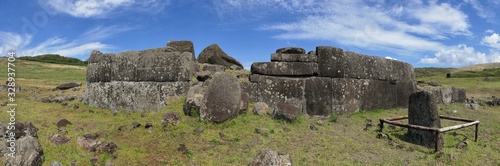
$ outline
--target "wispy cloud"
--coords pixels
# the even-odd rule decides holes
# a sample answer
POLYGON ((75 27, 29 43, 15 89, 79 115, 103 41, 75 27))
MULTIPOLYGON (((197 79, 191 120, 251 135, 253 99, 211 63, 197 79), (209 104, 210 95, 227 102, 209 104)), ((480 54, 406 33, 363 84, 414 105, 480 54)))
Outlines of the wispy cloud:
POLYGON ((482 39, 481 43, 493 48, 500 49, 500 35, 498 33, 490 32, 493 33, 489 36, 484 36, 482 39))
POLYGON ((170 3, 170 0, 144 0, 140 1, 136 0, 49 0, 43 1, 39 0, 41 4, 49 7, 56 11, 61 13, 65 13, 75 17, 88 18, 94 17, 99 18, 106 17, 110 14, 120 11, 128 10, 151 11, 157 11, 170 3))
MULTIPOLYGON (((476 0, 465 0, 466 3, 470 4, 472 8, 476 11, 477 15, 482 18, 487 20, 487 21, 491 23, 495 23, 496 22, 495 17, 496 17, 496 13, 491 9, 487 7, 484 6, 480 1, 476 0)), ((485 2, 484 0, 483 2, 485 2)), ((495 2, 497 2, 496 0, 495 2)))
POLYGON ((118 33, 128 31, 134 29, 129 27, 120 28, 119 26, 99 26, 82 33, 79 38, 69 41, 67 39, 59 37, 52 37, 40 43, 32 43, 32 36, 27 34, 23 35, 9 32, 0 32, 0 54, 4 54, 7 50, 15 50, 19 56, 34 56, 42 54, 53 53, 71 57, 90 54, 91 50, 99 50, 104 51, 115 48, 113 45, 102 43, 101 41, 118 33))

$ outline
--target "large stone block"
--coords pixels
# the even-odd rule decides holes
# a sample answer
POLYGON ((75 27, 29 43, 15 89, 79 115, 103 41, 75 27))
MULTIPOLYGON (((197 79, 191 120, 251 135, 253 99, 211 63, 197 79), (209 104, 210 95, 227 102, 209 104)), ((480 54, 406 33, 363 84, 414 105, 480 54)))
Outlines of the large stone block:
POLYGON ((344 62, 339 58, 337 57, 343 56, 343 50, 339 48, 332 47, 326 46, 320 46, 316 48, 316 53, 318 56, 318 74, 319 76, 336 78, 343 78, 344 76, 344 72, 342 66, 345 66, 345 62, 344 62))
POLYGON ((180 40, 178 41, 168 41, 166 46, 169 47, 173 48, 176 52, 188 52, 192 54, 192 58, 193 60, 197 59, 195 57, 194 45, 192 41, 186 40, 180 40))
POLYGON ((130 82, 114 81, 108 83, 111 89, 108 100, 109 100, 108 108, 114 111, 118 111, 123 109, 129 111, 155 111, 165 107, 165 105, 160 93, 160 88, 159 83, 151 82, 130 82))
POLYGON ((452 87, 453 94, 452 97, 452 102, 463 103, 465 102, 467 98, 466 94, 466 90, 463 88, 458 88, 452 87))
POLYGON ((138 63, 140 63, 142 57, 139 56, 139 51, 125 51, 127 52, 123 52, 115 54, 111 57, 111 62, 112 60, 111 67, 111 80, 114 81, 136 81, 138 76, 137 67, 138 63))
POLYGON ((203 102, 204 104, 200 110, 200 120, 208 120, 208 121, 220 123, 235 117, 239 114, 240 108, 241 89, 237 78, 233 75, 227 73, 223 73, 219 72, 214 75, 214 80, 208 87, 204 96, 203 102))
POLYGON ((166 82, 185 81, 189 81, 194 74, 195 73, 193 65, 197 65, 192 58, 192 54, 188 52, 178 53, 180 52, 170 52, 165 48, 157 48, 155 49, 145 50, 139 52, 138 56, 140 56, 137 63, 137 68, 136 81, 145 81, 166 82))
POLYGON ((365 79, 366 80, 361 80, 362 84, 360 84, 361 90, 359 94, 361 97, 361 109, 363 110, 386 109, 393 108, 397 106, 398 99, 397 94, 397 86, 389 83, 388 81, 375 80, 371 80, 365 79))
POLYGON ((409 107, 408 106, 409 98, 412 93, 416 92, 417 89, 416 84, 414 80, 405 80, 407 81, 401 80, 403 81, 396 81, 396 83, 397 93, 395 94, 397 97, 397 106, 405 108, 409 107))
MULTIPOLYGON (((411 94, 409 103, 408 112, 408 120, 409 124, 423 126, 428 127, 439 128, 441 127, 440 120, 438 112, 436 105, 436 100, 433 94, 427 91, 414 92, 416 93, 411 94)), ((410 142, 421 145, 429 147, 434 147, 436 142, 436 133, 427 131, 413 129, 409 128, 408 131, 408 137, 410 142)), ((438 149, 441 149, 443 145, 443 139, 440 134, 438 141, 438 149)))
POLYGON ((271 55, 271 61, 274 62, 313 62, 313 63, 317 62, 317 57, 316 55, 302 54, 287 54, 279 53, 275 53, 271 55))
POLYGON ((102 54, 101 52, 94 50, 91 54, 89 58, 89 63, 87 67, 86 81, 89 82, 107 82, 111 81, 111 70, 112 66, 111 61, 112 54, 102 54))
POLYGON ((109 108, 110 102, 110 96, 111 88, 109 83, 107 82, 92 82, 87 84, 84 92, 85 96, 83 102, 91 106, 102 108, 109 108))
POLYGON ((350 113, 359 111, 361 109, 362 99, 362 93, 361 86, 365 80, 346 78, 332 78, 333 88, 333 92, 334 96, 333 97, 332 108, 333 112, 344 114, 342 113, 350 113))
POLYGON ((258 63, 253 63, 251 67, 251 72, 254 74, 259 74, 275 76, 311 76, 315 75, 316 72, 317 74, 317 67, 318 67, 316 63, 296 62, 256 62, 258 63))
POLYGON ((306 101, 304 95, 305 79, 299 78, 276 77, 272 76, 254 75, 259 77, 257 84, 259 91, 258 101, 266 102, 270 107, 274 107, 278 102, 287 102, 295 104, 296 107, 303 111, 306 101))
POLYGON ((305 87, 304 94, 306 101, 306 113, 311 116, 329 116, 332 112, 332 104, 334 95, 333 90, 333 85, 332 78, 320 77, 313 77, 305 79, 305 87))
POLYGON ((452 88, 442 88, 441 91, 441 102, 445 104, 450 104, 452 101, 453 93, 452 95, 453 91, 452 88))
POLYGON ((258 84, 254 82, 240 82, 242 92, 244 92, 248 93, 250 102, 258 102, 258 95, 259 93, 258 84))

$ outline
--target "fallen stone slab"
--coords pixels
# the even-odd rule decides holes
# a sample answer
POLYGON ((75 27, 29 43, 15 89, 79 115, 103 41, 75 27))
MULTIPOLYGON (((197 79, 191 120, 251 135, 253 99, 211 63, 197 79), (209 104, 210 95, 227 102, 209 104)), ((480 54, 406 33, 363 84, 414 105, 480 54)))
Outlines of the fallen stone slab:
POLYGON ((276 50, 276 53, 291 54, 306 54, 305 49, 297 47, 283 47, 285 48, 280 48, 276 50))
POLYGON ((82 84, 83 83, 68 82, 70 83, 65 83, 57 86, 56 89, 61 90, 65 90, 81 86, 82 84))

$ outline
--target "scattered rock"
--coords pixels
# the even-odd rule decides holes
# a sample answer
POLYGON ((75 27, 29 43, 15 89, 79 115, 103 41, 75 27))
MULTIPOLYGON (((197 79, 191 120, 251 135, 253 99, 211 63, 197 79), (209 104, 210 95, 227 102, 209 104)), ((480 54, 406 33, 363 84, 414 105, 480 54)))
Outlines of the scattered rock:
POLYGON ((220 138, 224 138, 224 136, 225 136, 223 132, 219 132, 219 134, 220 138))
POLYGON ((250 166, 290 166, 293 164, 292 160, 289 155, 287 155, 281 154, 275 151, 269 150, 271 149, 266 148, 266 149, 260 151, 260 152, 253 160, 249 165, 250 166))
POLYGON ((388 144, 389 146, 393 146, 394 144, 392 140, 388 139, 388 144))
POLYGON ((86 139, 90 139, 94 140, 98 138, 98 134, 94 133, 86 133, 88 134, 84 134, 83 137, 86 139))
POLYGON ((132 123, 132 128, 134 129, 140 127, 141 125, 139 122, 135 121, 132 123))
POLYGON ((204 128, 200 127, 198 127, 193 130, 194 134, 199 134, 203 132, 204 128))
POLYGON ((147 122, 149 123, 146 123, 145 128, 146 130, 151 131, 153 128, 153 124, 151 122, 147 122))
POLYGON ((376 137, 376 138, 381 139, 388 139, 389 138, 386 134, 380 133, 378 133, 376 137))
POLYGON ((206 63, 213 64, 222 65, 228 68, 229 68, 233 65, 239 66, 240 68, 244 68, 243 67, 240 62, 226 54, 217 44, 213 44, 202 50, 202 51, 199 55, 197 61, 200 63, 206 63))
POLYGON ((69 103, 65 102, 61 104, 63 107, 67 107, 69 103))
POLYGON ((7 102, 4 102, 0 104, 0 106, 6 106, 7 104, 7 102))
POLYGON ((315 122, 317 123, 316 124, 320 126, 323 126, 324 122, 323 120, 319 120, 315 122))
POLYGON ((148 115, 144 112, 142 112, 140 116, 143 118, 147 116, 148 115))
POLYGON ((73 124, 68 120, 66 119, 62 119, 58 121, 56 125, 58 128, 65 127, 68 125, 69 125, 73 124))
POLYGON ((471 103, 464 103, 463 106, 464 108, 469 109, 476 111, 480 110, 479 109, 479 104, 471 103))
POLYGON ((65 90, 81 86, 82 84, 83 83, 68 82, 70 83, 65 83, 57 86, 55 89, 60 90, 65 90))
POLYGON ((125 125, 120 126, 118 127, 118 131, 126 131, 127 130, 127 126, 125 125))
POLYGON ((62 135, 58 134, 53 134, 55 135, 52 135, 49 139, 52 143, 60 145, 68 143, 70 140, 70 139, 62 135))
POLYGON ((299 109, 293 105, 288 103, 283 102, 278 102, 275 107, 273 117, 277 119, 283 119, 289 122, 293 122, 297 117, 299 113, 299 109))
POLYGON ((97 165, 98 161, 98 159, 97 158, 94 158, 90 159, 91 166, 92 165, 97 165))
POLYGON ((167 111, 169 112, 166 112, 164 116, 162 121, 162 125, 166 126, 167 125, 169 124, 174 125, 174 126, 179 124, 181 120, 181 118, 179 114, 175 112, 171 111, 167 111))
POLYGON ((53 161, 51 164, 51 166, 62 166, 64 165, 56 161, 53 161))
POLYGON ((58 128, 58 133, 61 134, 68 134, 68 132, 66 128, 64 127, 60 127, 62 128, 58 128))
POLYGON ((455 160, 457 160, 456 156, 451 153, 449 155, 450 159, 457 161, 455 160))
POLYGON ((79 105, 78 104, 74 104, 73 107, 73 109, 76 109, 74 110, 79 109, 79 105))
POLYGON ((114 166, 114 165, 111 161, 107 161, 104 166, 114 166))
POLYGON ((95 111, 93 110, 88 110, 89 113, 95 113, 95 111))
POLYGON ((271 112, 267 104, 263 102, 257 102, 254 106, 253 110, 255 115, 266 115, 266 114, 270 115, 271 113, 271 112))
POLYGON ((365 130, 368 130, 373 127, 373 124, 371 122, 367 122, 369 123, 366 123, 365 128, 365 130))
POLYGON ((207 89, 205 86, 200 85, 196 85, 191 87, 190 86, 183 108, 184 115, 195 116, 194 114, 199 115, 199 112, 202 106, 203 107, 204 106, 203 99, 204 99, 204 95, 207 89))
POLYGON ((456 146, 456 148, 462 149, 467 147, 468 146, 468 142, 466 141, 461 141, 463 142, 459 142, 456 146))
POLYGON ((267 129, 263 128, 256 128, 255 131, 257 134, 263 134, 267 132, 267 129))
POLYGON ((96 151, 99 152, 104 152, 109 154, 113 154, 119 149, 117 145, 113 142, 101 142, 103 143, 98 143, 95 147, 96 151))
POLYGON ((435 156, 436 160, 438 158, 440 158, 444 156, 444 152, 440 151, 441 152, 436 153, 436 158, 435 156))
POLYGON ((403 149, 405 147, 404 144, 399 144, 395 146, 397 147, 395 148, 399 149, 403 149))
POLYGON ((314 124, 312 124, 308 127, 312 130, 318 130, 314 124))
POLYGON ((76 142, 77 142, 78 145, 84 149, 89 151, 93 150, 95 146, 96 146, 98 142, 93 139, 90 139, 82 137, 78 137, 76 142))
POLYGON ((189 151, 186 146, 185 144, 180 144, 178 148, 177 147, 178 152, 181 152, 183 154, 187 154, 189 151))

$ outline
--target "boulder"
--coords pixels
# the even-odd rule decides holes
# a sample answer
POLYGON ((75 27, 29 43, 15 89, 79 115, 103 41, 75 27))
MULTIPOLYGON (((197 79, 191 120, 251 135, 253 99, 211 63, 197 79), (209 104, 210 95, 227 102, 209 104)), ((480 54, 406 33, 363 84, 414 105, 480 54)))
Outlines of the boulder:
POLYGON ((82 85, 82 83, 68 82, 70 83, 65 83, 57 86, 56 89, 61 90, 65 90, 78 87, 82 85))
POLYGON ((65 127, 68 125, 69 125, 73 124, 68 120, 66 119, 62 119, 58 121, 56 125, 58 128, 65 127))
POLYGON ((259 62, 257 63, 253 63, 251 67, 251 72, 254 74, 258 74, 274 76, 311 76, 315 75, 316 72, 317 74, 317 63, 297 62, 259 62))
POLYGON ((239 114, 246 114, 249 104, 249 99, 250 101, 248 93, 244 92, 241 92, 240 103, 240 107, 239 114))
POLYGON ((42 166, 44 159, 44 152, 37 138, 28 135, 20 138, 15 141, 15 146, 16 152, 11 154, 8 150, 7 152, 4 156, 4 165, 7 166, 22 166, 26 165, 33 166, 42 166), (14 156, 9 156, 12 155, 14 156))
POLYGON ((254 106, 253 111, 255 115, 271 115, 272 113, 267 104, 263 102, 257 102, 254 106))
POLYGON ((289 155, 280 154, 277 152, 267 148, 262 150, 259 153, 253 160, 249 165, 250 166, 290 166, 293 164, 292 160, 289 155))
MULTIPOLYGON (((433 94, 427 91, 414 92, 410 97, 408 112, 408 120, 409 124, 421 126, 437 128, 441 128, 440 120, 436 105, 436 100, 433 94)), ((410 142, 421 145, 429 147, 434 147, 438 140, 438 149, 441 149, 443 146, 443 139, 441 134, 439 134, 439 138, 440 139, 436 140, 436 133, 434 132, 413 129, 409 128, 408 131, 408 137, 410 142)))
POLYGON ((302 54, 288 54, 280 53, 276 53, 271 55, 271 61, 274 62, 313 62, 313 63, 317 62, 317 57, 316 55, 302 54))
POLYGON ((207 89, 207 87, 200 85, 195 85, 189 89, 183 108, 183 111, 185 115, 195 116, 192 114, 195 114, 194 113, 199 115, 200 108, 203 106, 203 98, 207 89))
POLYGON ((213 81, 208 87, 203 99, 203 105, 200 110, 200 120, 208 120, 208 121, 220 123, 237 116, 240 110, 240 106, 241 90, 240 85, 237 78, 233 75, 227 73, 223 73, 219 72, 214 75, 213 81))
POLYGON ((243 68, 243 67, 240 62, 226 54, 217 44, 213 44, 202 50, 202 51, 199 55, 197 61, 200 63, 205 63, 221 65, 226 67, 229 68, 233 65, 239 66, 239 67, 243 68))
POLYGON ((276 50, 276 53, 289 54, 306 54, 305 49, 297 47, 283 47, 285 48, 280 48, 276 50))
POLYGON ((293 122, 297 117, 300 111, 299 108, 298 108, 291 104, 283 102, 278 102, 274 108, 273 117, 273 118, 278 119, 283 119, 289 122, 293 122))

